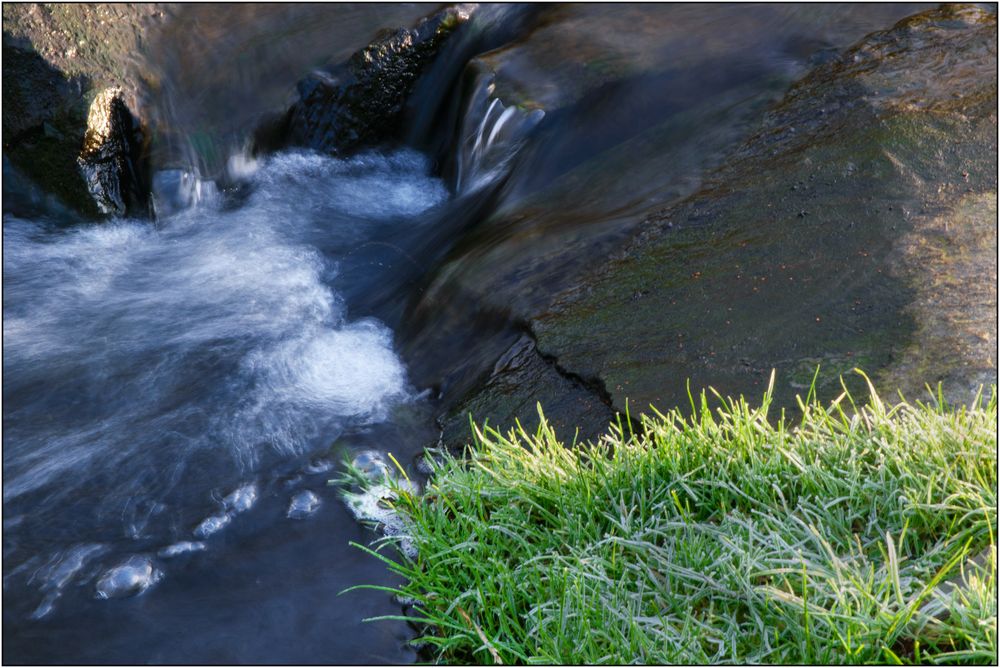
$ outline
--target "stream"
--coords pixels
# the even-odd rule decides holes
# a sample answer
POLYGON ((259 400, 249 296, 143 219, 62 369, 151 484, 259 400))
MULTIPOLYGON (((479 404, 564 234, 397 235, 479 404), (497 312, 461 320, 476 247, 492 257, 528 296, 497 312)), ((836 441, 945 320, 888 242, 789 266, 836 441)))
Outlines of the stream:
POLYGON ((418 88, 406 141, 336 158, 297 148, 251 158, 244 145, 259 115, 285 106, 298 78, 322 62, 341 62, 382 27, 407 26, 433 6, 271 5, 188 5, 176 9, 135 65, 160 74, 159 97, 149 101, 164 133, 155 155, 158 219, 83 223, 8 193, 3 213, 3 634, 5 663, 293 663, 409 663, 418 660, 405 622, 361 620, 401 612, 387 592, 345 589, 360 584, 393 585, 393 575, 349 542, 370 544, 378 535, 360 524, 330 484, 345 460, 366 452, 391 453, 415 477, 421 451, 438 440, 442 396, 465 387, 519 335, 514 325, 469 312, 431 314, 434 331, 459 332, 442 341, 426 336, 425 312, 413 308, 445 256, 468 262, 514 234, 532 239, 573 225, 599 250, 616 241, 626 213, 689 194, 775 99, 816 60, 916 10, 912 5, 799 6, 572 5, 537 16, 518 6, 485 7, 473 23, 484 37, 443 53, 427 80, 451 82, 470 56, 512 40, 506 72, 528 90, 537 85, 543 110, 529 112, 491 101, 484 81, 466 81, 462 89, 418 88), (577 91, 537 78, 553 56, 531 40, 548 29, 615 56, 592 60, 601 78, 624 67, 629 76, 577 91), (493 228, 481 224, 499 213, 542 210, 538 224, 493 228), (438 124, 438 114, 456 113, 459 143, 438 124), (627 145, 629 160, 621 169, 615 150, 627 145), (722 33, 739 36, 717 45, 722 33))

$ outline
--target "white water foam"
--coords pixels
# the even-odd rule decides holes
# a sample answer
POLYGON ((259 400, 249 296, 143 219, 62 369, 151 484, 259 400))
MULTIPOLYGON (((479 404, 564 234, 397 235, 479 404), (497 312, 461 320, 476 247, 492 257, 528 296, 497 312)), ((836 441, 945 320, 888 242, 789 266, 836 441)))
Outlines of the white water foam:
MULTIPOLYGON (((211 511, 211 489, 237 483, 266 462, 326 447, 346 427, 384 421, 393 407, 411 398, 404 366, 393 350, 392 332, 377 319, 351 319, 342 297, 333 287, 340 252, 363 242, 370 226, 419 223, 417 216, 443 202, 448 194, 440 180, 429 176, 427 160, 412 151, 339 160, 305 152, 274 156, 248 171, 250 195, 234 206, 217 199, 204 200, 155 225, 146 221, 119 221, 58 230, 42 222, 4 216, 4 510, 24 516, 36 534, 49 536, 46 553, 69 549, 83 533, 101 542, 124 535, 167 543, 171 526, 194 526, 211 511)), ((258 493, 255 488, 241 488, 227 502, 231 513, 250 508, 258 493)), ((205 537, 227 523, 218 516, 195 533, 205 537)))
POLYGON ((395 538, 401 551, 410 558, 415 558, 417 553, 409 528, 403 518, 391 505, 399 499, 399 491, 415 495, 420 493, 420 487, 412 481, 399 475, 398 468, 390 465, 383 453, 373 450, 366 450, 357 454, 352 461, 353 467, 370 481, 359 492, 344 492, 343 499, 348 508, 359 522, 370 524, 387 536, 395 538))

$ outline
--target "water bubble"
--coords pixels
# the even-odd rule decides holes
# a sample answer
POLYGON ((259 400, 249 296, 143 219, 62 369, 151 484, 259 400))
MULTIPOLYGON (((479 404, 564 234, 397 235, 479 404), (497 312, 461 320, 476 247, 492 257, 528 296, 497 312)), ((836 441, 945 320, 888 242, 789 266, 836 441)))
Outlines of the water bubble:
POLYGON ((160 549, 157 554, 162 558, 171 558, 183 554, 205 550, 207 547, 205 543, 200 541, 181 541, 160 549))
POLYGON ((76 573, 80 571, 88 561, 108 550, 106 546, 99 544, 87 544, 76 546, 59 555, 44 569, 34 576, 41 579, 41 589, 59 590, 65 587, 76 573))
POLYGON ((352 466, 371 480, 378 481, 390 477, 393 470, 381 452, 373 450, 367 450, 358 453, 352 460, 352 466))
POLYGON ((288 511, 287 516, 292 519, 303 519, 313 514, 321 506, 321 500, 315 493, 307 490, 297 493, 292 499, 288 511))
POLYGON ((229 514, 220 514, 222 515, 211 516, 202 521, 194 530, 194 535, 200 538, 204 538, 214 534, 221 530, 231 522, 232 518, 229 514))
POLYGON ((37 621, 46 617, 54 611, 56 602, 61 595, 61 592, 57 590, 48 592, 38 607, 34 610, 30 616, 30 618, 37 621))
POLYGON ((251 508, 256 501, 258 496, 258 489, 256 483, 248 483, 236 489, 223 499, 223 505, 229 511, 235 514, 242 513, 251 508))
POLYGON ((96 588, 96 596, 100 599, 120 598, 140 594, 158 582, 162 577, 162 572, 156 569, 151 559, 145 556, 133 555, 123 562, 105 572, 98 581, 96 588))
POLYGON ((77 573, 92 559, 108 550, 106 546, 99 544, 85 544, 76 546, 68 550, 58 554, 45 566, 34 573, 30 581, 41 580, 40 589, 46 593, 41 603, 31 615, 31 618, 36 620, 44 618, 54 611, 56 602, 62 594, 63 590, 77 573))

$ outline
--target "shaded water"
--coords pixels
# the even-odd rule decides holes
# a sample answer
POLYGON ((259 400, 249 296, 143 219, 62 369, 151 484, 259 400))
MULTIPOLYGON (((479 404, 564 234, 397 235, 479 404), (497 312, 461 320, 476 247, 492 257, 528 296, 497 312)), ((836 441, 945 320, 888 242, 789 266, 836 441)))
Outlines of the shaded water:
MULTIPOLYGON (((341 60, 381 26, 405 25, 431 7, 180 6, 162 34, 151 36, 142 63, 158 72, 160 97, 151 99, 163 134, 157 161, 161 216, 157 223, 130 221, 65 227, 52 216, 4 207, 4 657, 7 662, 325 663, 404 662, 414 659, 404 623, 362 624, 363 617, 400 612, 386 593, 339 591, 358 583, 390 584, 382 566, 347 543, 372 541, 326 483, 342 454, 370 449, 390 452, 407 465, 437 437, 438 383, 496 359, 493 325, 435 310, 442 330, 462 325, 446 347, 423 346, 414 308, 434 268, 450 252, 463 270, 513 237, 546 249, 594 223, 594 239, 614 240, 626 211, 682 196, 810 62, 914 11, 914 7, 576 6, 544 11, 507 54, 505 75, 536 94, 544 111, 525 112, 489 101, 483 80, 464 81, 467 92, 418 89, 417 100, 454 117, 450 126, 411 110, 416 149, 395 147, 340 160, 294 150, 254 162, 238 151, 258 114, 280 107, 303 71, 327 60, 341 60), (580 73, 555 67, 546 49, 560 41, 593 50, 594 85, 581 85, 580 73), (223 191, 197 179, 223 171, 235 182, 223 191)), ((469 52, 448 51, 427 79, 457 85, 444 71, 459 72, 469 52)), ((487 16, 500 25, 517 14, 505 8, 487 16)))

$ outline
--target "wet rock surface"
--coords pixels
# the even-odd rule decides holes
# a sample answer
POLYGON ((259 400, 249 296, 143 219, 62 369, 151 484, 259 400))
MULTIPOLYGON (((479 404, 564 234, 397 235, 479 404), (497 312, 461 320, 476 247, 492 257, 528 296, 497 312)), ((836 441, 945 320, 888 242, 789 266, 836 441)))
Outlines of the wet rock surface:
POLYGON ((3 49, 4 74, 3 81, 3 149, 5 158, 46 191, 53 194, 65 204, 90 215, 97 215, 98 211, 76 164, 76 158, 82 144, 86 126, 86 108, 84 101, 85 79, 71 79, 48 63, 33 50, 11 45, 5 35, 3 49))
POLYGON ((620 410, 628 398, 636 405, 680 406, 686 399, 685 378, 695 387, 713 386, 725 394, 760 395, 772 367, 778 369, 778 401, 789 406, 795 393, 804 393, 817 365, 822 366, 821 395, 829 398, 839 386, 838 375, 860 366, 913 396, 928 382, 946 381, 946 397, 970 401, 969 386, 996 378, 996 227, 995 223, 996 151, 995 15, 975 7, 951 8, 923 13, 868 38, 796 84, 762 128, 705 189, 676 206, 649 214, 635 238, 532 321, 540 349, 582 376, 601 380, 620 410), (978 276, 981 288, 961 293, 929 286, 962 282, 961 276, 978 276), (957 231, 942 234, 946 222, 957 231))
MULTIPOLYGON (((876 385, 922 397, 924 383, 944 382, 950 400, 970 401, 976 385, 996 380, 996 152, 994 14, 975 7, 952 6, 916 15, 865 39, 840 55, 828 54, 757 122, 750 139, 721 154, 718 168, 701 181, 682 180, 712 165, 663 164, 660 192, 638 201, 612 196, 599 174, 641 172, 657 162, 647 140, 670 135, 662 126, 574 168, 542 190, 498 211, 441 267, 413 311, 416 317, 462 299, 532 333, 541 357, 620 411, 687 405, 687 378, 694 388, 713 386, 724 394, 761 395, 773 367, 778 371, 777 402, 794 407, 794 394, 805 393, 818 364, 823 398, 839 389, 839 376, 859 367, 876 374, 876 385), (621 209, 602 209, 601 202, 623 202, 621 209)), ((494 370, 469 397, 454 403, 441 421, 457 439, 469 413, 503 415, 511 404, 529 404, 536 390, 519 390, 515 370, 494 370), (514 394, 486 390, 507 385, 514 394)), ((730 136, 711 138, 723 150, 744 126, 737 122, 730 136)), ((721 97, 689 111, 696 116, 720 107, 721 97)), ((682 138, 683 115, 666 123, 682 138)), ((588 411, 578 410, 569 422, 591 419, 588 411)), ((854 391, 864 389, 857 379, 847 381, 854 391)), ((667 142, 659 158, 674 155, 667 142)))
POLYGON ((468 440, 470 432, 470 415, 477 426, 487 425, 505 432, 519 423, 527 433, 534 433, 539 424, 538 405, 542 406, 548 423, 569 443, 593 440, 606 431, 614 416, 614 412, 602 395, 601 388, 588 387, 582 380, 563 374, 553 361, 542 359, 530 337, 522 336, 497 362, 487 381, 468 395, 441 422, 443 444, 454 446, 468 440))
POLYGON ((448 7, 420 21, 414 28, 385 32, 351 57, 347 62, 326 71, 317 71, 298 83, 299 98, 284 117, 258 132, 257 146, 266 150, 288 144, 308 147, 331 154, 343 154, 400 136, 402 114, 407 99, 420 75, 424 72, 450 34, 468 19, 476 5, 459 5, 448 7))
POLYGON ((3 7, 3 29, 5 42, 34 51, 55 68, 71 77, 85 77, 97 90, 117 84, 125 88, 129 105, 134 107, 142 94, 142 75, 133 68, 136 54, 142 47, 151 32, 165 20, 168 5, 162 3, 9 3, 3 7))
MULTIPOLYGON (((630 141, 629 160, 607 168, 619 171, 620 188, 634 189, 633 197, 662 198, 670 176, 656 179, 657 169, 670 168, 668 157, 690 160, 693 154, 706 159, 703 165, 687 165, 687 178, 696 182, 704 169, 711 168, 717 151, 742 138, 760 120, 756 111, 778 100, 788 85, 832 49, 845 48, 862 35, 884 27, 929 5, 870 6, 857 14, 835 4, 821 8, 771 4, 737 15, 696 5, 602 4, 551 5, 519 38, 471 60, 468 70, 489 81, 490 96, 515 109, 545 111, 544 127, 522 158, 533 167, 520 171, 515 189, 505 197, 508 203, 542 187, 586 161, 630 141), (683 124, 705 144, 699 152, 677 150, 663 137, 683 124), (706 133, 705 117, 713 118, 715 129, 706 133), (649 133, 663 123, 667 132, 649 133)), ((607 192, 601 201, 627 203, 607 192)))

